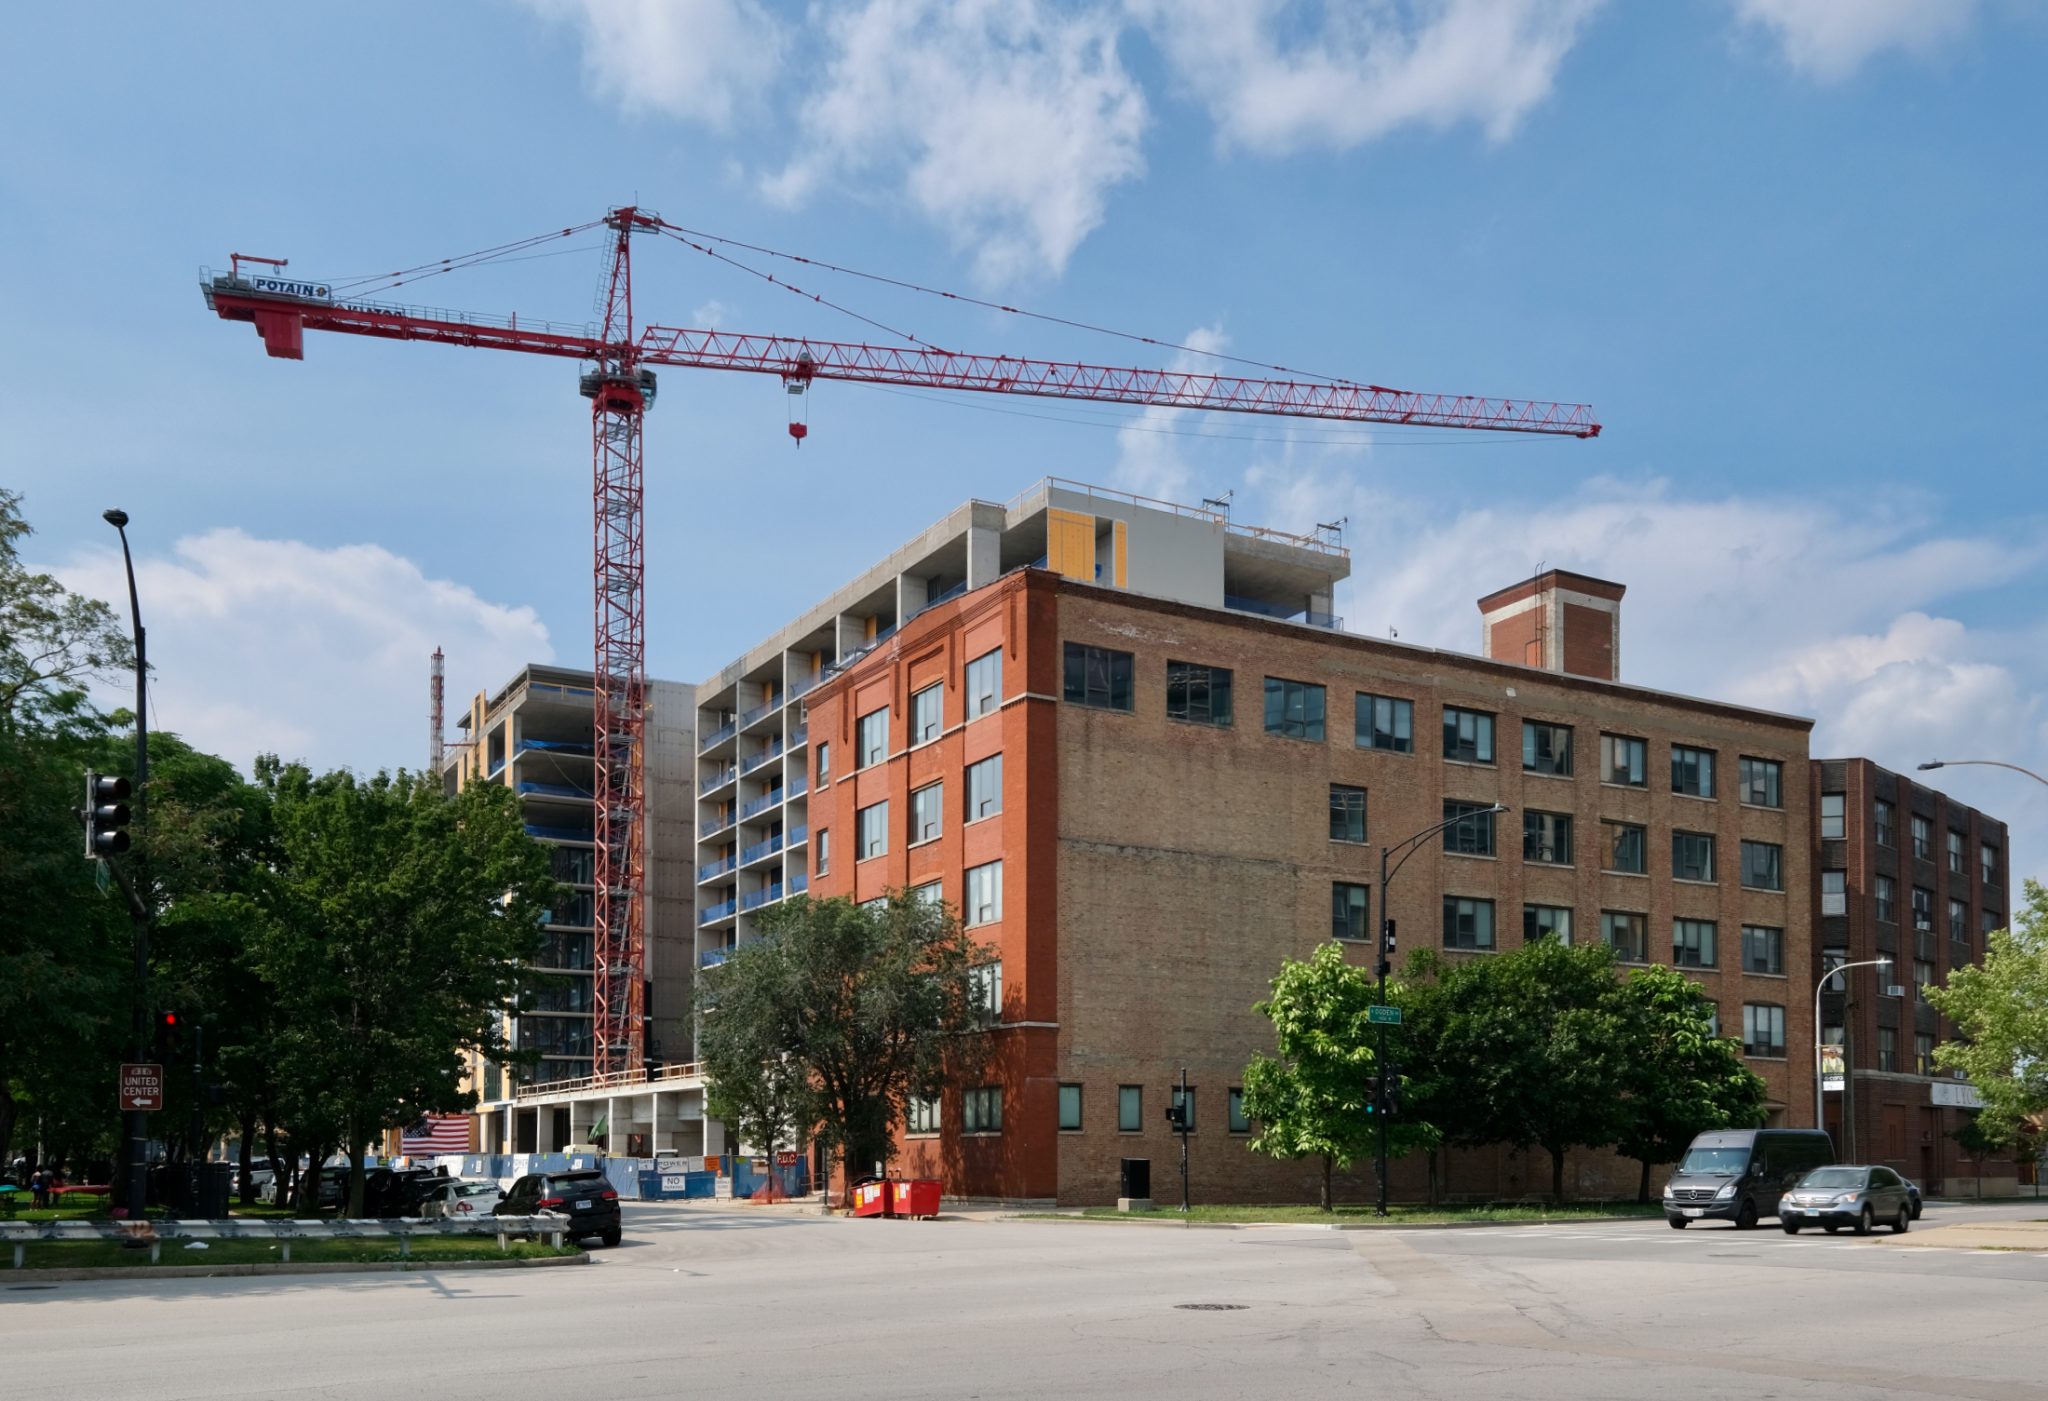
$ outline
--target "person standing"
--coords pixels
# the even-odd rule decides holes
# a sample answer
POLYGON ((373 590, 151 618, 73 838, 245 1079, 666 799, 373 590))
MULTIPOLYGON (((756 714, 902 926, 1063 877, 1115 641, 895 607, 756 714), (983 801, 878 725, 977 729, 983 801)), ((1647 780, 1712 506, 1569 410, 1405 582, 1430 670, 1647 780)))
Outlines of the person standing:
POLYGON ((39 1165, 30 1175, 29 1183, 33 1206, 38 1209, 46 1208, 49 1202, 48 1179, 43 1169, 39 1165))

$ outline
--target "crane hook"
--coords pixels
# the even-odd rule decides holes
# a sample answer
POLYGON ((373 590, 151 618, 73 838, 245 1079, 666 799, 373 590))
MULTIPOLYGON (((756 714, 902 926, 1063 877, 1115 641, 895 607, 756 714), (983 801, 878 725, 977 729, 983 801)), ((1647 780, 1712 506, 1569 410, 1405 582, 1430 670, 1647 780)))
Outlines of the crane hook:
POLYGON ((790 398, 788 432, 799 448, 809 430, 805 418, 805 401, 814 370, 815 362, 807 351, 799 353, 792 370, 782 375, 786 391, 790 398))

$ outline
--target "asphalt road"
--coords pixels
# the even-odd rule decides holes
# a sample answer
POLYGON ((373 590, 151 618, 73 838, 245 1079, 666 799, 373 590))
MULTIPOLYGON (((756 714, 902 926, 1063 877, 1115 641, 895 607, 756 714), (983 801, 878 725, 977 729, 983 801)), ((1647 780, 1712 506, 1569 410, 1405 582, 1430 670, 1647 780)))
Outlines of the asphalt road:
MULTIPOLYGON (((1893 1398, 1918 1395, 2048 1401, 2048 1255, 1899 1248, 1888 1239, 1640 1222, 1466 1230, 1193 1229, 1064 1221, 848 1221, 677 1205, 628 1205, 626 1244, 588 1267, 463 1273, 92 1282, 22 1290, 0 1269, 0 1375, 10 1396, 101 1401, 245 1398, 748 1398, 1214 1398, 1352 1394, 1408 1398, 1893 1398)), ((1920 1228, 1973 1220, 2048 1218, 2048 1202, 1930 1209, 1920 1228)))

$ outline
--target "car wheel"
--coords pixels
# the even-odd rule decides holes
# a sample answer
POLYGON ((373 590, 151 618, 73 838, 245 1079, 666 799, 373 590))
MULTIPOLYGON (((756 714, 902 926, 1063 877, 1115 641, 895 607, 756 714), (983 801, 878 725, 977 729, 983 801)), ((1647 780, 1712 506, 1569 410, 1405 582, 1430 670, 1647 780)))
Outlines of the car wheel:
POLYGON ((1894 1234, 1904 1234, 1908 1231, 1911 1217, 1910 1210, 1907 1206, 1901 1205, 1896 1218, 1891 1227, 1894 1234))
POLYGON ((1672 1229, 1679 1230, 1685 1229, 1689 1223, 1686 1218, 1678 1217, 1667 1217, 1667 1223, 1672 1229))
POLYGON ((1911 1204, 1910 1213, 1911 1218, 1916 1221, 1921 1218, 1923 1207, 1923 1203, 1917 1200, 1911 1204))
POLYGON ((1759 1215, 1755 1202, 1745 1200, 1739 1208, 1735 1223, 1737 1228, 1741 1230, 1755 1229, 1758 1224, 1759 1215))
POLYGON ((1866 1203, 1861 1211, 1855 1227, 1856 1234, 1860 1236, 1867 1236, 1873 1233, 1874 1227, 1874 1213, 1872 1207, 1866 1203))
POLYGON ((1801 1224, 1793 1221, 1787 1221, 1782 1223, 1782 1228, 1787 1235, 1795 1235, 1799 1234, 1802 1228, 1801 1224))
POLYGON ((604 1245, 608 1248, 617 1248, 622 1242, 622 1228, 615 1227, 604 1232, 601 1238, 604 1245))
POLYGON ((1840 1228, 1839 1224, 1831 1222, 1824 1224, 1823 1228, 1827 1234, 1834 1234, 1838 1232, 1840 1228))

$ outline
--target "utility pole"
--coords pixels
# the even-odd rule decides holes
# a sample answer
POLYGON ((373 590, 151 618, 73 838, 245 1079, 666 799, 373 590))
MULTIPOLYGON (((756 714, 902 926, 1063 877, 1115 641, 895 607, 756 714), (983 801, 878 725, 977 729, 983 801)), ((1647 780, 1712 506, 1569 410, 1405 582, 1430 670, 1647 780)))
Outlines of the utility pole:
MULTIPOLYGON (((150 886, 146 873, 146 812, 148 783, 146 646, 131 555, 125 531, 129 518, 125 511, 115 508, 103 512, 103 518, 119 532, 130 600, 135 669, 135 772, 132 807, 135 843, 133 888, 129 892, 133 934, 134 1001, 132 1023, 136 1061, 145 1063, 151 1059, 151 1025, 148 986, 149 934, 153 918, 150 886)), ((128 1163, 127 1210, 129 1220, 140 1220, 146 1212, 149 1123, 147 1111, 126 1110, 125 1136, 128 1163)))
POLYGON ((1190 1211, 1189 1154, 1189 1138, 1191 1111, 1187 1080, 1187 1068, 1183 1066, 1180 1072, 1179 1099, 1177 1126, 1180 1143, 1181 1212, 1185 1217, 1190 1211))

